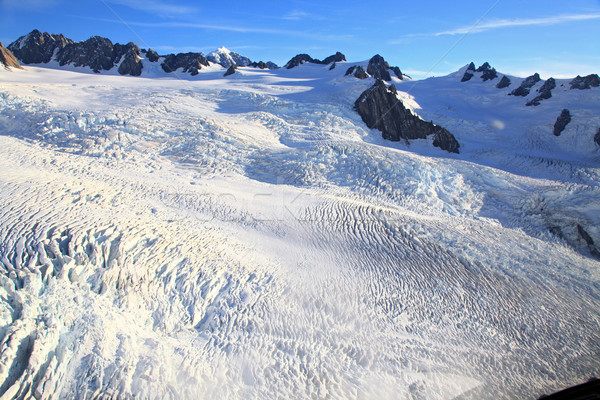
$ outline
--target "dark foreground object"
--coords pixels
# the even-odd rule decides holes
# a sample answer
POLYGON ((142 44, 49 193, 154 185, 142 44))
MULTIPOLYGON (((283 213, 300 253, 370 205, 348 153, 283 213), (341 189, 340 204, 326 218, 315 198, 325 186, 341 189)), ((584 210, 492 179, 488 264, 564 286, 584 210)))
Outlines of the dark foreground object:
POLYGON ((538 399, 540 400, 600 400, 600 379, 593 379, 587 382, 561 391, 547 396, 543 396, 538 399))

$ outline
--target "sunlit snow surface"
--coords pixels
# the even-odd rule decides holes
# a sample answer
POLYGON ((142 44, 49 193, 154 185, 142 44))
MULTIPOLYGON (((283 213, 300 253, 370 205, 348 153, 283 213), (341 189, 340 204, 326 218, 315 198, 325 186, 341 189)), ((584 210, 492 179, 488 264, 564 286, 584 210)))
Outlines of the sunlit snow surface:
POLYGON ((142 79, 31 67, 24 71, 0 71, 0 392, 11 398, 246 398, 483 399, 516 398, 531 399, 600 374, 600 262, 592 257, 575 230, 578 223, 593 237, 600 238, 600 154, 592 139, 600 124, 600 90, 570 91, 564 80, 539 107, 524 107, 526 99, 506 95, 519 81, 503 91, 476 78, 460 84, 460 74, 416 82, 396 82, 405 102, 422 117, 446 127, 461 142, 461 154, 453 155, 432 147, 430 140, 390 143, 366 127, 352 107, 354 100, 374 81, 343 77, 347 64, 330 71, 328 66, 306 65, 290 70, 265 71, 243 68, 226 79, 220 66, 194 77, 159 74, 157 64, 146 64, 142 79), (552 135, 553 123, 563 107, 570 109, 574 119, 559 138, 552 135), (569 242, 548 232, 559 225, 569 242))

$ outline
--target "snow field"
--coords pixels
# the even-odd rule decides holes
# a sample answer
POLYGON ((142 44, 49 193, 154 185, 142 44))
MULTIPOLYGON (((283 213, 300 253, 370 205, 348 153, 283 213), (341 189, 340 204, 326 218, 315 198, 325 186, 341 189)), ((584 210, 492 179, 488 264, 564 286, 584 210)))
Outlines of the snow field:
POLYGON ((90 75, 39 68, 8 75, 0 88, 0 253, 1 273, 0 391, 9 398, 128 398, 410 398, 534 398, 599 372, 599 262, 548 232, 548 224, 574 227, 575 220, 597 237, 598 163, 587 147, 578 153, 577 141, 564 134, 570 156, 561 157, 536 130, 523 143, 505 122, 516 151, 505 144, 481 110, 483 95, 473 101, 480 111, 454 111, 424 94, 429 81, 413 83, 414 110, 454 132, 466 151, 457 157, 431 148, 428 142, 388 143, 364 126, 350 104, 370 82, 342 79, 342 66, 333 78, 323 75, 321 66, 301 66, 297 71, 245 72, 231 82, 206 73, 197 80, 145 79, 90 75), (468 133, 481 132, 486 138, 467 140, 468 133))

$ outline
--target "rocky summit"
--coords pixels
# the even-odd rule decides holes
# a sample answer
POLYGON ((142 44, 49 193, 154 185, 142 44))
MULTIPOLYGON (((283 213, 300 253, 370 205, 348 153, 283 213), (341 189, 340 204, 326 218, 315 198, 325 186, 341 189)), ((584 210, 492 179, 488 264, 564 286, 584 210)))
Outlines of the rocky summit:
POLYGON ((6 68, 13 68, 22 69, 22 68, 20 64, 9 49, 7 49, 0 41, 0 66, 4 66, 6 68))
POLYGON ((208 66, 210 65, 207 59, 200 53, 188 52, 190 53, 169 54, 165 59, 161 66, 165 72, 175 72, 177 69, 182 68, 184 73, 189 72, 192 76, 197 75, 199 70, 204 66, 208 66))
POLYGON ((396 94, 395 86, 390 90, 382 80, 378 79, 374 85, 362 93, 355 103, 355 109, 369 128, 381 130, 384 139, 398 141, 402 139, 423 139, 434 134, 434 145, 449 152, 457 153, 460 146, 452 134, 445 129, 430 122, 425 121, 404 106, 396 94))
POLYGON ((570 82, 570 89, 578 89, 580 90, 589 89, 592 87, 596 87, 600 86, 600 77, 596 74, 591 74, 584 77, 579 76, 579 75, 570 82))
POLYGON ((287 62, 284 66, 287 70, 298 66, 304 63, 308 63, 319 64, 327 65, 336 62, 342 62, 346 61, 345 55, 337 51, 335 54, 327 57, 322 61, 321 60, 312 58, 310 55, 302 53, 295 56, 287 62))
POLYGON ((7 47, 23 64, 32 64, 47 63, 51 61, 56 51, 60 51, 67 46, 76 43, 61 34, 56 34, 42 33, 36 29, 26 35, 21 37, 7 47))
POLYGON ((538 93, 541 93, 525 105, 530 106, 536 106, 540 105, 541 101, 545 99, 548 99, 552 97, 552 92, 551 94, 552 89, 556 88, 556 84, 555 79, 551 77, 538 89, 538 93))
POLYGON ((536 73, 526 78, 517 89, 513 90, 509 95, 526 97, 525 96, 529 95, 530 91, 530 90, 535 84, 541 80, 541 79, 538 73, 536 73))

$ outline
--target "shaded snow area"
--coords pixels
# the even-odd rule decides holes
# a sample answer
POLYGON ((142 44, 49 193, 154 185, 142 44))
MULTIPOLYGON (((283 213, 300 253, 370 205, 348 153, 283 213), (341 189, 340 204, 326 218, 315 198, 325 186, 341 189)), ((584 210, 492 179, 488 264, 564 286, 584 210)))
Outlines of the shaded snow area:
POLYGON ((600 374, 600 263, 582 232, 600 244, 600 154, 592 139, 600 126, 599 88, 569 91, 560 79, 552 97, 537 107, 526 107, 527 98, 506 95, 521 82, 513 76, 511 88, 496 89, 497 80, 460 82, 461 73, 422 81, 395 81, 401 96, 413 111, 453 132, 462 147, 457 155, 432 147, 430 139, 392 143, 367 128, 351 106, 374 81, 342 76, 347 68, 306 64, 294 69, 273 71, 241 68, 231 77, 223 78, 223 70, 203 71, 196 77, 136 78, 29 67, 24 71, 0 71, 0 393, 8 398, 281 399, 297 398, 370 399, 532 399, 600 374), (553 124, 563 108, 569 108, 573 119, 559 138, 552 134, 553 124))

